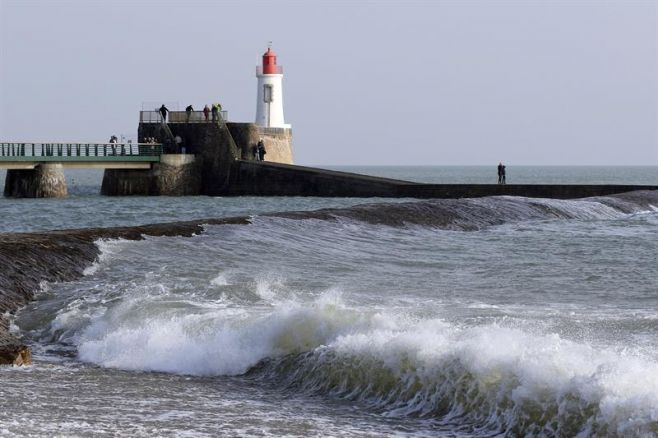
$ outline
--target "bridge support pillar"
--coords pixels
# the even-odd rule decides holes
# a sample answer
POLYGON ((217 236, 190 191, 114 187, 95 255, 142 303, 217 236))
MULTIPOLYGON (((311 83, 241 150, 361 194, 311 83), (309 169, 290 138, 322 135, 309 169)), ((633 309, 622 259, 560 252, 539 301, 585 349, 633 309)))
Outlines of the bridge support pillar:
POLYGON ((101 190, 101 195, 112 196, 121 196, 136 195, 147 196, 151 195, 180 196, 197 195, 201 194, 201 160, 194 155, 172 154, 162 154, 160 163, 154 163, 151 170, 105 169, 101 190))
POLYGON ((38 164, 35 169, 11 169, 7 170, 4 192, 4 197, 21 198, 62 198, 68 195, 66 183, 62 165, 55 163, 38 164))

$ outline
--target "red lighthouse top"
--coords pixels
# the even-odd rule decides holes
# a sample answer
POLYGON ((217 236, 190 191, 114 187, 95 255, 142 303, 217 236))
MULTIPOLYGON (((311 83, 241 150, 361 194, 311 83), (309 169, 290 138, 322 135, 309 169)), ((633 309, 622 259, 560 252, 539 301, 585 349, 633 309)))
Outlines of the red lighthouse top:
POLYGON ((267 52, 263 55, 262 62, 262 70, 263 74, 281 74, 281 69, 276 63, 276 55, 269 46, 267 52))

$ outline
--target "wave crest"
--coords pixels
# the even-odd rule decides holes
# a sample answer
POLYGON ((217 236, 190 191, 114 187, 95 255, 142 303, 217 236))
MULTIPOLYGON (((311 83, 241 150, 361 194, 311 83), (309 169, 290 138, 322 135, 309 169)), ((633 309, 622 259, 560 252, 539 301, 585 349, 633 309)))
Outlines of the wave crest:
POLYGON ((503 325, 461 326, 435 319, 417 320, 412 317, 360 312, 345 305, 337 293, 329 293, 308 304, 285 302, 256 309, 220 309, 177 312, 166 308, 154 309, 154 304, 137 299, 128 301, 93 319, 76 340, 80 359, 107 367, 198 375, 240 375, 312 394, 356 401, 385 415, 420 417, 470 433, 478 430, 515 435, 601 436, 618 435, 647 435, 658 431, 658 364, 650 358, 569 341, 555 334, 542 334, 503 325))
POLYGON ((636 357, 627 357, 564 340, 556 335, 532 335, 521 330, 495 326, 460 328, 437 321, 426 321, 402 331, 378 331, 341 336, 331 344, 297 356, 291 356, 271 363, 258 372, 260 378, 275 379, 307 392, 358 401, 391 416, 417 416, 430 418, 444 425, 477 428, 513 435, 588 436, 632 435, 649 434, 658 430, 658 365, 636 357))
POLYGON ((628 214, 650 211, 655 211, 658 204, 658 191, 638 191, 604 197, 596 197, 577 200, 567 200, 503 196, 479 198, 451 199, 441 199, 395 203, 383 203, 360 205, 348 208, 279 213, 265 215, 294 219, 342 220, 346 219, 375 224, 394 226, 417 225, 434 227, 451 230, 476 230, 505 223, 532 220, 561 219, 575 219, 584 220, 620 218, 628 214))

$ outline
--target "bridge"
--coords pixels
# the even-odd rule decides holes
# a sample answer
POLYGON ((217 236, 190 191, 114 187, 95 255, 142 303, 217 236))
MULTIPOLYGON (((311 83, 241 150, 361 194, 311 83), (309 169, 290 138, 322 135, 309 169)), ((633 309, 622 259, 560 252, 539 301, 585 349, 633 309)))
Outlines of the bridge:
POLYGON ((54 143, 32 142, 0 142, 0 169, 34 169, 41 164, 58 164, 65 168, 93 168, 116 169, 150 169, 153 163, 159 163, 163 150, 162 144, 158 143, 54 143))

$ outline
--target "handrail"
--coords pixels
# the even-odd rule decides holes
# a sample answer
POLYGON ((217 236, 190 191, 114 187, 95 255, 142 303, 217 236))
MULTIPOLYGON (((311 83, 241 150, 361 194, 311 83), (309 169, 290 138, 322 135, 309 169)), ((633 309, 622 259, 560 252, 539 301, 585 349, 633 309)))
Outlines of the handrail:
POLYGON ((156 143, 88 143, 68 142, 60 143, 38 142, 0 142, 0 158, 23 157, 60 157, 64 160, 68 157, 87 157, 91 158, 110 157, 116 157, 118 160, 121 157, 157 157, 163 154, 163 149, 162 144, 156 143))
MULTIPOLYGON (((219 120, 213 120, 212 112, 209 112, 207 119, 203 111, 191 111, 189 114, 185 111, 169 111, 167 119, 167 123, 199 123, 224 121, 228 121, 228 111, 219 111, 219 120)), ((140 123, 162 123, 162 116, 159 111, 140 111, 140 123)))
POLYGON ((120 143, 102 142, 81 142, 59 141, 55 142, 37 141, 2 141, 0 144, 59 144, 84 145, 88 144, 95 145, 124 145, 157 145, 161 143, 143 142, 145 143, 129 142, 120 143))

